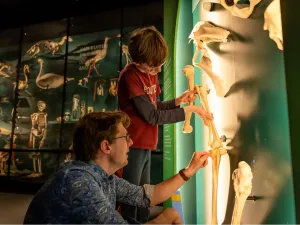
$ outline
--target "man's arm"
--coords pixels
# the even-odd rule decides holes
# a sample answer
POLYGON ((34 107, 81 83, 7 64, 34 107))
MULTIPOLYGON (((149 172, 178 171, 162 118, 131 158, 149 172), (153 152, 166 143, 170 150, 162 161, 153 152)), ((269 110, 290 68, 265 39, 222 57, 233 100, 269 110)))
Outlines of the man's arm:
POLYGON ((166 124, 180 122, 185 120, 185 114, 184 109, 180 108, 177 108, 168 110, 164 110, 156 109, 154 105, 151 103, 146 95, 143 95, 132 98, 133 103, 136 108, 138 113, 148 124, 153 125, 166 124))
MULTIPOLYGON (((177 174, 172 177, 156 185, 155 185, 154 189, 153 196, 151 199, 151 206, 154 206, 165 201, 173 195, 185 182, 184 178, 179 174, 177 174)), ((207 160, 210 155, 211 157, 210 153, 206 152, 194 152, 193 156, 190 162, 190 163, 183 172, 186 177, 190 177, 194 175, 199 169, 205 167, 207 164, 207 160)))
POLYGON ((141 207, 142 208, 146 208, 150 207, 150 202, 153 195, 154 187, 154 185, 150 185, 146 184, 143 186, 139 186, 132 184, 125 180, 114 175, 115 182, 116 188, 116 193, 117 201, 123 203, 133 206, 141 207))

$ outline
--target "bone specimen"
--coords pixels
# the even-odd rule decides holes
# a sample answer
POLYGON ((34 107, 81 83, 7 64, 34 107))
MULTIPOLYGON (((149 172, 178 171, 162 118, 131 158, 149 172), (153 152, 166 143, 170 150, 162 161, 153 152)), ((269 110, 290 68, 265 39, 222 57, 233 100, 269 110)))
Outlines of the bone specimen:
POLYGON ((225 93, 222 79, 218 76, 212 71, 212 64, 207 48, 207 44, 213 42, 222 42, 224 43, 228 41, 228 37, 230 32, 222 28, 217 27, 208 22, 199 21, 194 27, 190 35, 189 34, 190 41, 193 40, 195 47, 196 45, 196 50, 193 57, 193 65, 201 69, 209 76, 212 81, 214 85, 217 96, 223 97, 225 93), (199 63, 195 62, 200 51, 203 51, 203 55, 199 63))
POLYGON ((231 224, 234 225, 240 225, 243 209, 248 196, 250 195, 252 188, 252 179, 253 177, 252 172, 250 167, 246 162, 242 161, 238 163, 238 168, 233 171, 232 177, 234 185, 235 195, 235 201, 231 224))
POLYGON ((249 0, 250 4, 248 7, 246 7, 242 8, 237 6, 239 1, 239 0, 230 1, 226 0, 221 0, 221 5, 226 9, 234 16, 239 17, 245 19, 249 17, 252 13, 254 9, 254 7, 262 0, 249 0), (226 2, 232 2, 232 4, 228 3, 226 2))
POLYGON ((125 55, 126 59, 126 67, 131 61, 129 52, 128 47, 127 45, 122 45, 122 55, 125 55))
MULTIPOLYGON (((44 89, 51 89, 56 88, 60 86, 64 83, 64 77, 65 76, 52 73, 50 73, 44 74, 43 67, 44 62, 42 59, 38 59, 38 63, 40 64, 40 70, 38 75, 36 78, 36 84, 39 88, 44 89)), ((73 78, 66 78, 66 82, 67 82, 75 79, 73 78)))
POLYGON ((283 50, 283 41, 282 28, 281 15, 280 4, 280 0, 275 0, 270 3, 265 12, 264 15, 265 22, 264 23, 264 30, 269 30, 269 37, 273 40, 274 40, 280 50, 283 50))
MULTIPOLYGON (((213 157, 212 158, 212 213, 211 224, 218 224, 217 215, 217 204, 218 184, 219 168, 220 164, 221 156, 227 153, 227 150, 224 148, 222 143, 220 139, 214 123, 214 121, 209 121, 209 145, 211 148, 210 153, 211 153, 213 157)), ((196 89, 202 105, 205 110, 210 114, 210 110, 207 98, 208 90, 207 86, 195 86, 195 90, 196 89)))
MULTIPOLYGON (((23 72, 25 79, 26 80, 19 80, 18 83, 18 90, 23 90, 31 96, 31 93, 26 90, 24 90, 28 88, 28 78, 27 73, 30 73, 30 69, 28 65, 26 63, 23 68, 23 72)), ((14 90, 16 87, 16 82, 13 82, 14 90)))
POLYGON ((50 52, 51 52, 53 56, 60 48, 65 42, 68 38, 69 43, 70 42, 74 40, 69 36, 67 39, 67 36, 63 36, 61 40, 62 41, 56 42, 49 40, 43 40, 36 43, 28 49, 26 53, 32 57, 30 58, 35 58, 41 50, 42 43, 43 45, 44 43, 44 47, 50 52))
POLYGON ((110 95, 115 96, 117 95, 117 82, 118 78, 112 78, 111 80, 110 78, 110 82, 109 93, 110 95))
POLYGON ((72 42, 73 40, 71 36, 67 37, 68 36, 64 36, 61 40, 62 41, 57 42, 48 40, 44 41, 45 46, 51 53, 52 51, 52 55, 54 55, 60 48, 60 46, 62 46, 68 38, 68 42, 72 42))
MULTIPOLYGON (((188 65, 184 67, 183 72, 187 78, 188 80, 188 89, 190 90, 194 90, 194 67, 192 65, 188 65)), ((184 134, 185 133, 191 133, 193 131, 193 127, 190 124, 190 122, 192 114, 191 112, 186 115, 182 130, 184 134)), ((189 105, 193 105, 193 102, 189 102, 189 105)), ((193 97, 194 95, 195 94, 191 94, 190 97, 193 97)))
POLYGON ((0 62, 0 77, 4 77, 6 78, 11 76, 13 72, 12 71, 12 65, 11 65, 7 63, 0 62), (2 70, 6 70, 6 72, 4 71, 2 70))
POLYGON ((90 77, 91 69, 94 69, 98 76, 101 76, 98 71, 96 67, 96 63, 101 60, 106 56, 107 52, 108 44, 108 40, 112 38, 109 37, 105 37, 104 45, 103 49, 97 50, 96 50, 90 54, 94 54, 95 56, 85 61, 84 63, 87 68, 89 68, 88 74, 87 77, 90 77))
POLYGON ((102 79, 101 80, 97 80, 94 85, 94 89, 93 98, 94 102, 96 100, 96 96, 104 96, 104 85, 106 82, 106 80, 102 79))

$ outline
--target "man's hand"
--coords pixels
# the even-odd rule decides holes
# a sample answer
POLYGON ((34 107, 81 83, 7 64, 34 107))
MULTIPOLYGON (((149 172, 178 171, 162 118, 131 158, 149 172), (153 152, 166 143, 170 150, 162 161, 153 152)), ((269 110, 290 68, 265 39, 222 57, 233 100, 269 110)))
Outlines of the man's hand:
POLYGON ((191 160, 189 164, 184 171, 183 171, 186 176, 189 177, 193 176, 199 169, 205 167, 208 163, 208 157, 212 157, 212 155, 208 152, 194 152, 194 153, 191 160))
POLYGON ((194 102, 196 99, 196 95, 194 95, 198 92, 195 90, 188 90, 186 91, 178 97, 175 100, 175 105, 178 106, 182 104, 185 104, 190 102, 194 102), (193 95, 193 97, 190 97, 190 95, 193 95))
POLYGON ((152 220, 146 223, 147 224, 182 224, 182 221, 179 214, 175 209, 171 208, 168 208, 164 210, 159 216, 152 220))

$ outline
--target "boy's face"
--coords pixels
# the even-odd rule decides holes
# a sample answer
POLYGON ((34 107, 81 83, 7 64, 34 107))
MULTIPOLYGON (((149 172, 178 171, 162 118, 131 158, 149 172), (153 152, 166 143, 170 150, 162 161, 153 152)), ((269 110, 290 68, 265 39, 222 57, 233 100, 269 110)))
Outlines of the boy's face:
POLYGON ((161 73, 161 68, 163 65, 163 64, 159 66, 155 67, 151 67, 147 65, 149 64, 143 63, 139 64, 135 63, 135 64, 140 71, 146 73, 147 73, 151 75, 157 75, 160 71, 161 73))

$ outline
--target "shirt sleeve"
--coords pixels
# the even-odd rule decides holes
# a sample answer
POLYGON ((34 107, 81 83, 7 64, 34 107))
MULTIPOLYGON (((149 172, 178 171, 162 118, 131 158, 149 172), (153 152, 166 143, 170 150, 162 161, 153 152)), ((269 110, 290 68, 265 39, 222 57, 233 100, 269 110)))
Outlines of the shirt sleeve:
POLYGON ((72 171, 72 174, 67 175, 66 179, 64 180, 68 182, 67 187, 69 188, 64 191, 71 190, 69 194, 68 199, 72 212, 73 221, 76 222, 80 221, 80 223, 85 224, 128 224, 119 213, 114 209, 105 195, 101 187, 90 175, 77 173, 75 175, 72 171))
POLYGON ((175 103, 175 99, 174 99, 167 101, 160 101, 159 97, 158 99, 157 97, 157 109, 162 110, 168 110, 173 109, 180 108, 180 106, 176 106, 175 103))
POLYGON ((133 103, 138 113, 148 124, 153 125, 157 125, 174 123, 184 121, 185 119, 185 114, 183 108, 177 108, 168 110, 164 110, 156 109, 154 105, 151 103, 146 95, 141 95, 143 96, 139 96, 132 98, 133 103))
POLYGON ((123 203, 133 206, 135 206, 143 208, 149 208, 153 192, 153 190, 152 185, 139 186, 132 184, 125 180, 114 175, 116 190, 117 201, 123 203))
POLYGON ((126 86, 128 90, 129 96, 129 98, 132 98, 137 96, 144 95, 145 93, 144 86, 142 82, 137 73, 133 70, 129 70, 123 75, 124 77, 126 86))

